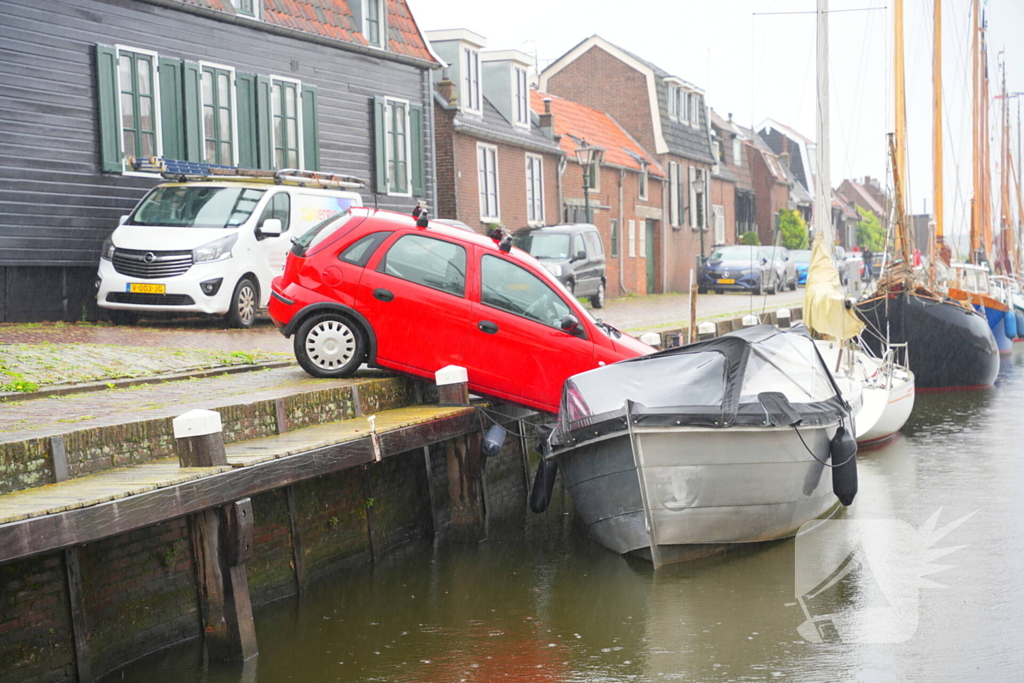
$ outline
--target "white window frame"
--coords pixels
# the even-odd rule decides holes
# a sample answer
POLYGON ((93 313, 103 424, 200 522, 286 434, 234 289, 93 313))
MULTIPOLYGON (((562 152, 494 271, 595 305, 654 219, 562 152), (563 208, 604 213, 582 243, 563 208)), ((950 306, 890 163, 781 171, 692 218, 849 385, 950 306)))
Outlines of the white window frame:
POLYGON ((530 125, 529 86, 529 81, 527 69, 512 65, 512 96, 514 125, 524 128, 529 129, 530 125))
POLYGON ((639 221, 639 235, 638 240, 639 244, 638 249, 640 258, 647 258, 647 250, 646 231, 647 225, 646 221, 639 221))
MULTIPOLYGON (((232 119, 231 123, 232 131, 232 145, 233 161, 231 165, 238 166, 239 160, 237 95, 236 78, 236 72, 234 67, 216 63, 200 61, 200 90, 199 94, 200 104, 200 113, 206 105, 203 99, 202 76, 203 68, 208 67, 228 71, 230 75, 230 92, 232 119)), ((297 98, 300 108, 298 113, 300 117, 299 126, 300 162, 302 157, 301 149, 302 145, 301 118, 301 83, 297 92, 297 98)), ((202 152, 205 159, 205 141, 206 137, 205 118, 201 113, 200 119, 201 139, 203 147, 202 152)))
POLYGON ((461 49, 462 69, 461 98, 463 109, 469 111, 482 114, 482 99, 480 73, 481 60, 480 59, 480 51, 462 42, 461 49))
MULTIPOLYGON (((378 0, 378 17, 377 17, 379 28, 380 44, 375 44, 370 41, 369 25, 370 13, 368 0, 359 0, 362 4, 362 8, 363 24, 361 28, 364 36, 369 46, 384 49, 387 43, 387 24, 386 20, 387 14, 387 0, 378 0)), ((257 2, 261 2, 264 0, 253 0, 257 2)))
MULTIPOLYGON (((589 192, 600 192, 601 164, 595 160, 590 166, 588 181, 589 192)), ((585 174, 588 169, 584 169, 585 174)))
POLYGON ((305 168, 304 151, 304 140, 302 98, 302 84, 301 80, 288 77, 274 75, 270 75, 269 78, 271 93, 270 94, 271 108, 270 117, 270 143, 271 155, 276 147, 276 141, 274 132, 273 119, 274 113, 272 105, 273 99, 273 91, 275 82, 287 82, 295 84, 296 88, 296 96, 297 134, 298 146, 297 150, 298 158, 298 168, 305 168))
POLYGON ((640 201, 647 201, 649 193, 649 173, 647 164, 641 162, 641 168, 639 176, 639 181, 638 196, 640 201))
POLYGON ((385 97, 384 124, 385 156, 384 162, 386 170, 388 191, 388 196, 405 197, 412 197, 412 174, 411 141, 412 134, 410 128, 410 101, 402 99, 385 97), (393 192, 393 180, 390 171, 392 155, 391 128, 393 105, 397 103, 405 107, 405 130, 406 192, 393 192))
POLYGON ((253 7, 253 14, 246 14, 239 8, 243 1, 244 0, 231 0, 231 3, 236 11, 236 15, 242 17, 259 20, 262 20, 262 8, 263 0, 250 0, 253 7))
POLYGON ((725 244, 726 238, 725 231, 725 209, 724 205, 713 205, 712 210, 714 221, 714 245, 720 245, 725 244))
POLYGON ((628 221, 628 241, 629 257, 634 258, 636 257, 636 222, 633 218, 628 221))
POLYGON ((669 118, 672 120, 679 120, 679 100, 680 88, 676 85, 669 84, 667 91, 668 108, 669 118))
POLYGON ((500 197, 498 167, 497 146, 477 142, 477 167, 478 189, 480 200, 480 206, 481 222, 500 222, 500 197), (491 193, 486 181, 488 174, 487 164, 488 154, 492 160, 494 184, 493 192, 495 213, 491 215, 487 214, 488 204, 486 199, 491 193), (480 165, 483 160, 483 166, 480 165))
POLYGON ((689 121, 691 126, 695 127, 699 127, 700 123, 700 108, 702 100, 700 94, 693 92, 695 93, 690 93, 690 98, 689 106, 690 104, 689 121))
POLYGON ((689 112, 690 92, 681 89, 681 99, 679 108, 680 110, 678 120, 683 123, 689 123, 689 112))
POLYGON ((526 169, 526 191, 528 225, 533 226, 543 225, 545 215, 544 206, 543 169, 543 156, 526 153, 525 157, 526 169), (529 218, 532 212, 534 218, 529 218))
POLYGON ((741 152, 742 148, 742 141, 737 137, 733 139, 733 148, 732 152, 734 165, 738 166, 742 166, 742 156, 741 152))
POLYGON ((674 228, 680 227, 681 223, 680 218, 679 193, 678 189, 680 180, 679 175, 679 166, 677 162, 669 161, 669 209, 670 225, 674 228))
MULTIPOLYGON (((122 51, 146 55, 151 57, 153 66, 151 87, 154 93, 154 122, 155 144, 157 156, 163 156, 162 143, 162 130, 159 76, 159 56, 157 52, 125 45, 115 44, 115 61, 118 77, 115 85, 117 112, 117 130, 119 145, 123 147, 123 113, 121 105, 119 60, 122 51)), ((127 155, 127 150, 122 150, 121 163, 123 176, 150 177, 160 177, 155 173, 133 171, 127 163, 127 155)))

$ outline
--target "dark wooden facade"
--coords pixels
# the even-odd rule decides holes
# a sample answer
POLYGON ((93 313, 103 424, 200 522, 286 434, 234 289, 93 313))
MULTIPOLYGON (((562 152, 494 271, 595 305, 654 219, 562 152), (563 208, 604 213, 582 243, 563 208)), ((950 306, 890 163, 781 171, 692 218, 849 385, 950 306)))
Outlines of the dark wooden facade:
MULTIPOLYGON (((306 110, 305 130, 317 137, 305 141, 306 166, 357 175, 371 184, 362 194, 367 204, 404 211, 423 198, 433 205, 434 171, 430 70, 439 65, 429 54, 373 48, 219 10, 177 0, 54 0, 42 4, 28 0, 4 0, 0 5, 0 193, 0 322, 91 319, 102 316, 94 301, 94 283, 101 244, 147 190, 161 180, 153 176, 135 176, 110 170, 109 136, 103 137, 100 98, 105 46, 150 52, 162 72, 154 76, 159 87, 167 87, 162 70, 166 64, 185 64, 182 81, 189 77, 188 65, 207 63, 230 67, 238 77, 238 115, 243 116, 244 87, 273 77, 301 82, 306 110), (421 176, 402 194, 374 194, 381 178, 377 154, 380 130, 375 131, 375 98, 395 98, 423 116, 412 116, 412 150, 422 159, 421 176), (314 99, 315 117, 309 117, 314 99)), ((187 133, 188 121, 177 122, 171 90, 161 100, 162 128, 187 133)), ((177 149, 196 151, 195 141, 185 139, 177 149)), ((391 33, 413 26, 409 15, 391 33)), ((241 144, 247 122, 238 120, 238 139, 241 144)), ((254 114, 247 121, 264 126, 254 114)), ((331 0, 346 10, 345 0, 331 0)), ((405 2, 388 4, 405 10, 405 2)))

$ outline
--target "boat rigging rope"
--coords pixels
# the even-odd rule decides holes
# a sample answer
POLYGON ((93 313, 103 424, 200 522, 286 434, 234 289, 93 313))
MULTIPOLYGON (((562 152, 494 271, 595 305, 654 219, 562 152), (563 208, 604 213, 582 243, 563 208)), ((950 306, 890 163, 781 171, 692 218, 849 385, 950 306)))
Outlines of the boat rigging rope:
MULTIPOLYGON (((852 454, 844 461, 838 464, 829 464, 818 457, 807 445, 798 429, 797 425, 791 425, 799 438, 805 449, 813 458, 824 466, 830 468, 841 467, 851 461, 856 455, 856 451, 852 454)), ((844 421, 841 421, 840 426, 845 428, 844 421)))

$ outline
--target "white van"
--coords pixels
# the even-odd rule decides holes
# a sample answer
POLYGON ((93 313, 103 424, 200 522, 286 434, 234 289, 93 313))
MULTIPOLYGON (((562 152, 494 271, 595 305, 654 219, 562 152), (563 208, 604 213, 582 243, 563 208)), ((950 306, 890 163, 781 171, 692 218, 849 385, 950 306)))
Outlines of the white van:
POLYGON ((97 301, 116 324, 132 324, 144 313, 201 313, 225 316, 227 326, 247 328, 255 321, 257 309, 268 306, 271 280, 281 273, 293 237, 352 206, 363 206, 359 193, 335 188, 359 188, 362 183, 354 178, 287 169, 278 173, 218 170, 217 175, 182 176, 183 182, 163 183, 149 192, 104 242, 98 271, 97 301))

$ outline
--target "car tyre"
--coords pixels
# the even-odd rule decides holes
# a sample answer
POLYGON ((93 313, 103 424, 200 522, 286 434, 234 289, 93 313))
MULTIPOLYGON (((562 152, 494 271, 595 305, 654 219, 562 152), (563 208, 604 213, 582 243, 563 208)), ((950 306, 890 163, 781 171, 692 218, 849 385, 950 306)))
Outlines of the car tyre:
POLYGON ((569 292, 570 296, 575 297, 575 282, 570 278, 566 283, 566 288, 569 292))
POLYGON ((366 342, 362 330, 348 318, 334 313, 316 315, 303 322, 296 333, 293 344, 295 356, 301 367, 310 375, 321 378, 343 378, 351 376, 359 367, 366 357, 366 342))
POLYGON ((117 326, 125 326, 134 325, 140 320, 140 314, 134 311, 120 310, 109 310, 108 312, 111 322, 117 326))
POLYGON ((591 306, 595 309, 600 309, 604 307, 605 303, 605 286, 604 282, 599 283, 599 284, 597 293, 590 298, 591 306))
POLYGON ((706 294, 709 290, 705 287, 698 287, 698 294, 706 294))
POLYGON ((760 295, 762 292, 762 285, 763 275, 753 287, 752 292, 753 295, 760 295))
POLYGON ((779 279, 777 277, 772 279, 772 284, 767 290, 767 294, 772 295, 776 294, 779 291, 780 287, 779 279))
POLYGON ((229 328, 236 328, 247 329, 252 327, 256 319, 256 313, 259 299, 258 288, 248 277, 243 277, 236 286, 230 302, 230 306, 226 318, 226 323, 229 328))

